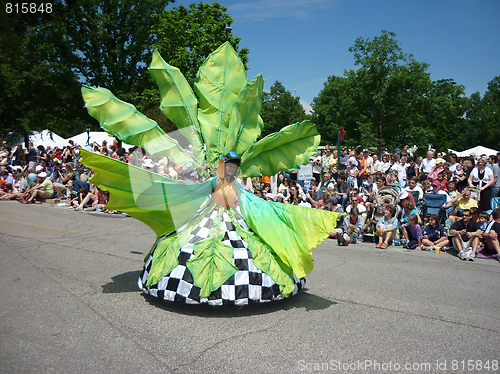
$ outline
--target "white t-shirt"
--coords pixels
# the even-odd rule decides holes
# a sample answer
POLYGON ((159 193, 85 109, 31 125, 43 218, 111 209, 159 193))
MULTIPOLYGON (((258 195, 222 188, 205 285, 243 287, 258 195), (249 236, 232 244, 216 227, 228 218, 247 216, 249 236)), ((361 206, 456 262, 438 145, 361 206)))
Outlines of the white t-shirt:
POLYGON ((428 160, 430 159, 426 158, 422 160, 421 167, 422 172, 427 174, 431 172, 435 166, 436 165, 435 160, 435 159, 428 160))

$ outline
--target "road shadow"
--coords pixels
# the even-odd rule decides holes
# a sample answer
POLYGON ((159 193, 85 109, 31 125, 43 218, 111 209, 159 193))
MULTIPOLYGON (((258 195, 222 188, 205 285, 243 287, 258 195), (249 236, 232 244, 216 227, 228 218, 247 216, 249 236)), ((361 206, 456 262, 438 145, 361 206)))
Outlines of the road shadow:
POLYGON ((125 273, 117 275, 111 278, 112 282, 107 283, 101 286, 103 290, 102 293, 112 293, 135 292, 140 292, 138 285, 138 279, 142 271, 138 270, 136 271, 132 271, 125 273))
POLYGON ((299 308, 303 308, 307 311, 325 309, 336 303, 336 302, 311 294, 306 291, 301 291, 296 295, 286 299, 260 304, 253 304, 242 306, 236 306, 226 305, 222 306, 198 305, 192 305, 170 302, 165 300, 161 300, 144 293, 143 294, 144 300, 150 304, 170 312, 209 318, 221 318, 242 317, 254 315, 271 313, 283 310, 289 310, 299 308))

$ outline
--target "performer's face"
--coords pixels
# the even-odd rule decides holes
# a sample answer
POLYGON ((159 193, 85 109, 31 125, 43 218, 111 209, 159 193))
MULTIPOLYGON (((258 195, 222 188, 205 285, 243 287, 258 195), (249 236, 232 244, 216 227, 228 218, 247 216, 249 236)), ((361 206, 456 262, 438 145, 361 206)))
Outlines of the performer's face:
POLYGON ((231 163, 226 163, 225 168, 226 174, 230 176, 234 176, 235 175, 238 168, 238 165, 231 163))

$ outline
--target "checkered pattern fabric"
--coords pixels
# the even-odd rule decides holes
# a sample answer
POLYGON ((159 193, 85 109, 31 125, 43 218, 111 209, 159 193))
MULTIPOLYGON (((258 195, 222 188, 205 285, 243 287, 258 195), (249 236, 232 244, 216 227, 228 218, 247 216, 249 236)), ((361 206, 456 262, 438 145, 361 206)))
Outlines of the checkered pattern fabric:
MULTIPOLYGON (((145 286, 151 266, 154 250, 152 252, 146 262, 138 282, 139 287, 145 292, 160 299, 190 304, 229 305, 246 305, 250 303, 260 303, 283 299, 283 295, 279 292, 279 286, 266 274, 254 266, 251 253, 248 249, 246 242, 239 237, 233 224, 227 212, 222 213, 222 228, 225 233, 223 243, 234 248, 233 253, 233 263, 239 270, 225 282, 219 289, 215 291, 207 298, 200 298, 200 288, 194 284, 193 277, 186 265, 187 261, 194 256, 193 251, 196 243, 208 237, 209 231, 220 209, 216 208, 207 213, 190 235, 187 243, 180 250, 178 258, 179 264, 157 284, 150 287, 145 286)), ((305 277, 299 280, 294 276, 294 280, 296 285, 292 296, 305 286, 305 277)), ((244 229, 248 229, 243 219, 237 219, 236 224, 240 224, 244 229)))

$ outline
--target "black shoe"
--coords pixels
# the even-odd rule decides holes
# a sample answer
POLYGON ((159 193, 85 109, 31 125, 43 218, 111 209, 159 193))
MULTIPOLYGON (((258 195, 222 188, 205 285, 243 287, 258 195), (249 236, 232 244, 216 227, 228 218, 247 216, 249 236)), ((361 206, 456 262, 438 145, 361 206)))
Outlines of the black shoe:
POLYGON ((346 241, 343 237, 343 234, 339 234, 338 241, 338 245, 342 246, 346 246, 347 245, 346 241))

